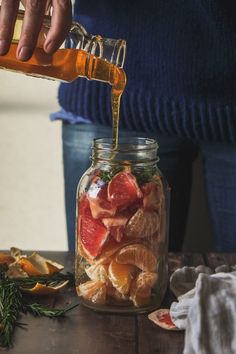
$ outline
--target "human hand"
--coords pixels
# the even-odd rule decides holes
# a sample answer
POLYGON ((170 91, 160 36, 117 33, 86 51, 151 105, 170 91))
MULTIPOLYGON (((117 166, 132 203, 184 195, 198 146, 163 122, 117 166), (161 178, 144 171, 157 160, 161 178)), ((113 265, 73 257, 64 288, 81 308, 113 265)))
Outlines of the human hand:
MULTIPOLYGON (((51 27, 47 35, 44 45, 44 51, 49 54, 50 54, 56 51, 64 40, 67 35, 70 28, 72 17, 72 11, 71 0, 53 0, 49 1, 45 0, 26 0, 22 1, 25 7, 25 14, 20 39, 18 44, 16 56, 19 60, 26 61, 30 59, 36 46, 38 37, 42 24, 44 13, 52 9, 51 27)), ((16 17, 19 6, 19 0, 1 0, 0 23, 0 55, 5 55, 9 50, 13 34, 16 17)))

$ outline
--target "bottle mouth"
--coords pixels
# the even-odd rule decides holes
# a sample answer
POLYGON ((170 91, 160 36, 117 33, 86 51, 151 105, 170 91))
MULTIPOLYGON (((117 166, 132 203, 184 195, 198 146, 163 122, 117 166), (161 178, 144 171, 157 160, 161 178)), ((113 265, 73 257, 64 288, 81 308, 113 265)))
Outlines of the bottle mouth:
POLYGON ((131 163, 136 165, 141 164, 153 164, 159 161, 159 159, 157 156, 158 144, 155 140, 150 138, 136 137, 121 137, 118 144, 114 150, 114 147, 112 138, 104 138, 94 139, 92 149, 92 160, 97 160, 107 162, 110 164, 116 164, 117 162, 121 164, 131 163))
MULTIPOLYGON (((76 22, 72 22, 70 32, 66 39, 62 44, 61 48, 69 48, 80 49, 85 50, 92 54, 105 60, 115 65, 120 68, 123 68, 126 54, 126 41, 122 39, 117 39, 105 38, 98 35, 94 35, 88 34, 86 30, 80 23, 76 22), (75 33, 79 33, 81 37, 79 41, 77 38, 75 33)), ((43 24, 41 31, 41 36, 38 40, 38 46, 42 47, 48 32, 51 26, 51 15, 44 15, 43 24)), ((17 17, 17 21, 19 21, 20 26, 15 29, 14 36, 15 41, 18 42, 21 34, 21 28, 25 12, 22 10, 18 10, 17 17)))
MULTIPOLYGON (((144 151, 151 150, 157 150, 159 146, 155 139, 150 138, 138 137, 120 137, 118 143, 117 150, 126 152, 129 151, 139 151, 146 150, 144 151)), ((107 137, 103 138, 93 139, 93 148, 95 148, 99 150, 113 150, 113 142, 112 138, 108 138, 107 137)))

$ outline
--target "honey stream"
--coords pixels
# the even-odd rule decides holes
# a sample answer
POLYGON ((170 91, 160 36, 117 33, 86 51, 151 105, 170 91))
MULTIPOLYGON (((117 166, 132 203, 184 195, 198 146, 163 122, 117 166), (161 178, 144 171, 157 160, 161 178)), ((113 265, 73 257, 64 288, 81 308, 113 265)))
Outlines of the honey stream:
POLYGON ((8 53, 4 56, 0 56, 0 67, 4 69, 25 73, 27 75, 52 79, 57 79, 63 81, 70 82, 79 77, 84 77, 90 80, 96 80, 108 83, 112 86, 111 93, 112 123, 113 121, 112 134, 113 150, 116 150, 118 143, 119 112, 120 110, 120 99, 126 84, 126 76, 124 70, 114 65, 103 59, 97 57, 82 50, 72 49, 59 49, 52 55, 46 54, 42 48, 36 48, 31 59, 26 62, 22 62, 16 59, 17 43, 12 42, 8 53))

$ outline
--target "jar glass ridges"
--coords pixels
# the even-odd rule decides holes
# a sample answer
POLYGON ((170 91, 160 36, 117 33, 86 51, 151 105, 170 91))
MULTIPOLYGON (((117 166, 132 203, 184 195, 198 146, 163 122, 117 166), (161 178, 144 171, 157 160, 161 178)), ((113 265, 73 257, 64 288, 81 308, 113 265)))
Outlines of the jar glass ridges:
POLYGON ((116 312, 146 312, 159 306, 163 298, 167 284, 168 219, 169 190, 166 181, 157 166, 157 144, 153 139, 139 138, 121 139, 116 151, 112 150, 112 139, 98 139, 94 141, 93 149, 92 164, 82 177, 77 189, 76 252, 76 289, 84 304, 96 310, 116 312))

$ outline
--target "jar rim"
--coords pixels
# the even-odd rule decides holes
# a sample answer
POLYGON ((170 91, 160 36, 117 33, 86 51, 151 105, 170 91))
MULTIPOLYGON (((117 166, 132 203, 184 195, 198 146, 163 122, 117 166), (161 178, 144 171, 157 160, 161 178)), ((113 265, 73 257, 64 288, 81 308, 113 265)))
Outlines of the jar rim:
MULTIPOLYGON (((134 151, 152 150, 160 148, 156 140, 152 138, 138 137, 132 137, 126 136, 128 137, 120 137, 119 140, 118 145, 115 150, 122 151, 129 151, 136 150, 134 151)), ((112 138, 105 137, 103 138, 95 138, 93 141, 93 147, 97 150, 106 150, 108 151, 113 150, 113 142, 112 138)))

